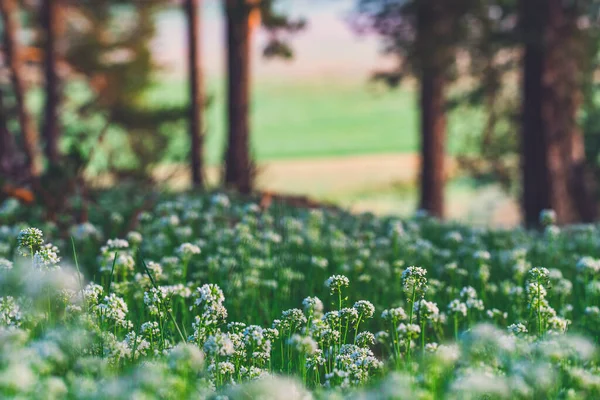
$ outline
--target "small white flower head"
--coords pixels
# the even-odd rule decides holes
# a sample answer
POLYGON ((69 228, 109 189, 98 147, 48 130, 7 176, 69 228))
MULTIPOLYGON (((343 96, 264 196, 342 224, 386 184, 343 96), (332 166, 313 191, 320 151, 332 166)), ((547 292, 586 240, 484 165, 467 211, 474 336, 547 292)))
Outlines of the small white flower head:
POLYGON ((466 305, 468 309, 475 309, 480 311, 484 309, 483 301, 477 298, 477 292, 472 286, 466 286, 468 287, 463 287, 459 295, 466 305))
POLYGON ((326 313, 325 313, 321 320, 325 321, 331 328, 336 328, 336 330, 340 320, 340 313, 337 311, 330 311, 326 313))
POLYGON ((451 314, 466 316, 468 308, 466 304, 462 302, 458 299, 454 299, 449 303, 448 308, 448 309, 451 314))
POLYGON ((369 347, 375 344, 376 339, 374 334, 370 332, 365 331, 360 333, 356 336, 355 341, 356 345, 360 347, 369 347))
POLYGON ((548 323, 549 333, 555 333, 562 334, 566 333, 567 329, 571 322, 570 320, 557 316, 553 316, 547 320, 548 323))
POLYGON ((420 314, 421 318, 426 319, 436 319, 439 315, 439 309, 436 303, 427 301, 422 299, 416 303, 415 301, 414 310, 415 313, 420 314))
POLYGON ((374 305, 370 302, 365 300, 359 300, 354 304, 353 308, 357 311, 359 316, 363 319, 365 319, 372 318, 374 314, 375 310, 375 309, 374 305))
POLYGON ((228 334, 218 332, 217 334, 209 336, 204 345, 204 349, 207 354, 214 356, 228 356, 234 354, 235 348, 233 342, 228 334))
POLYGON ((140 329, 140 334, 142 337, 149 338, 156 338, 160 337, 160 327, 158 323, 159 322, 153 321, 151 322, 145 322, 141 324, 140 329))
POLYGON ((326 280, 325 284, 330 290, 330 294, 340 293, 342 289, 349 286, 349 280, 346 276, 342 275, 334 275, 332 276, 326 280))
POLYGON ((168 292, 165 288, 161 287, 157 288, 153 287, 148 291, 144 292, 144 303, 148 308, 151 315, 158 315, 162 316, 163 314, 162 308, 166 305, 168 297, 168 292))
POLYGON ((189 243, 183 243, 178 247, 177 252, 180 257, 185 260, 188 260, 195 255, 201 254, 201 250, 199 246, 189 243))
POLYGON ((489 252, 484 250, 478 250, 473 253, 473 258, 481 262, 485 262, 490 260, 491 258, 491 256, 489 252))
POLYGON ((104 320, 107 319, 111 321, 116 325, 125 328, 130 328, 132 323, 125 318, 128 312, 128 307, 125 301, 114 293, 110 293, 110 296, 105 296, 102 302, 94 308, 99 317, 104 320))
POLYGON ((153 220, 154 218, 153 214, 147 211, 143 211, 141 212, 140 212, 137 218, 138 222, 143 225, 146 224, 147 224, 153 220))
POLYGON ((539 219, 541 225, 543 226, 547 226, 556 224, 557 218, 556 212, 554 210, 550 209, 545 209, 540 212, 539 219))
POLYGON ((597 306, 589 306, 585 308, 584 313, 587 316, 596 317, 600 319, 600 308, 597 306))
POLYGON ((296 349, 300 353, 305 354, 311 356, 315 354, 319 349, 318 344, 312 337, 308 336, 302 336, 298 334, 294 334, 289 340, 288 343, 296 349))
POLYGON ((138 246, 142 242, 143 238, 142 234, 136 231, 129 231, 131 232, 127 233, 126 238, 129 243, 134 246, 138 246))
POLYGON ((434 342, 430 342, 432 343, 427 343, 425 346, 425 351, 428 353, 436 353, 439 347, 438 343, 434 342))
POLYGON ((520 335, 528 333, 528 331, 526 327, 523 323, 514 323, 507 327, 507 329, 511 334, 516 335, 520 335))
POLYGON ((184 343, 180 343, 170 350, 168 355, 167 362, 170 369, 181 372, 189 372, 198 373, 202 372, 204 365, 204 355, 200 349, 195 345, 184 343))
POLYGON ((218 362, 218 367, 217 369, 219 374, 222 375, 234 374, 235 372, 235 367, 233 363, 226 361, 222 362, 218 362))
POLYGON ((110 220, 113 224, 118 225, 122 224, 124 222, 124 218, 120 213, 116 212, 112 212, 110 215, 110 220))
POLYGON ((427 280, 426 276, 427 272, 424 268, 411 266, 402 272, 402 284, 405 292, 410 295, 414 291, 415 295, 421 293, 425 291, 427 286, 427 280))
POLYGON ((41 270, 55 270, 61 268, 57 265, 60 261, 60 258, 58 254, 59 251, 57 247, 51 244, 44 245, 35 253, 33 261, 34 268, 41 270))
POLYGON ((355 325, 359 320, 359 314, 355 308, 350 308, 346 307, 339 310, 339 315, 342 320, 348 322, 351 326, 355 326, 355 325))
POLYGON ((600 272, 600 261, 588 256, 580 258, 576 265, 577 270, 581 273, 585 275, 593 275, 600 272))
POLYGON ((281 321, 284 328, 292 329, 293 330, 306 323, 307 319, 302 310, 298 309, 288 309, 290 310, 283 311, 281 321))
POLYGON ((547 237, 551 239, 555 238, 559 236, 561 232, 561 230, 558 226, 554 225, 549 225, 545 227, 544 233, 547 237))
POLYGON ((213 195, 211 199, 211 203, 215 206, 222 208, 229 208, 231 203, 227 195, 220 193, 213 195))
POLYGON ((0 327, 19 327, 21 323, 22 316, 20 308, 15 299, 11 296, 7 296, 5 297, 0 297, 0 327))
POLYGON ((316 267, 321 269, 326 270, 328 265, 328 260, 325 258, 324 257, 312 256, 311 259, 311 264, 316 267))
POLYGON ((41 247, 44 242, 42 230, 33 227, 29 227, 20 231, 17 238, 18 248, 20 254, 24 256, 31 256, 35 254, 41 247))
POLYGON ((103 234, 94 225, 88 222, 85 222, 80 224, 72 226, 70 229, 70 235, 77 241, 82 241, 91 239, 96 240, 101 240, 103 234))
POLYGON ((13 267, 13 263, 7 259, 6 258, 0 257, 0 272, 3 271, 7 271, 12 269, 13 267))
POLYGON ((232 333, 237 334, 242 333, 247 326, 245 323, 239 322, 235 322, 235 321, 227 324, 227 329, 232 333))
POLYGON ((550 273, 548 269, 547 268, 543 268, 535 267, 536 268, 532 268, 529 272, 529 281, 532 282, 537 282, 545 286, 547 286, 549 282, 550 273))
POLYGON ((109 239, 106 243, 101 249, 101 253, 105 254, 111 251, 113 252, 126 249, 129 248, 129 243, 127 240, 121 239, 109 239))
POLYGON ((406 320, 408 317, 405 311, 402 307, 396 307, 398 308, 393 308, 384 310, 381 315, 381 318, 387 321, 392 321, 390 322, 394 323, 398 321, 406 320))
POLYGON ((486 310, 486 314, 488 318, 495 320, 504 320, 508 317, 508 313, 500 310, 496 308, 494 308, 486 310))
POLYGON ((411 340, 416 338, 420 335, 421 331, 421 327, 419 325, 415 324, 408 324, 402 323, 398 325, 397 331, 401 337, 411 340))
POLYGON ((445 240, 451 243, 456 244, 463 242, 463 238, 462 234, 458 231, 449 231, 445 236, 445 240))
POLYGON ((316 316, 321 315, 323 311, 324 307, 322 301, 317 297, 306 297, 303 301, 302 303, 306 314, 312 314, 316 316))
POLYGON ((218 285, 214 284, 206 284, 196 290, 199 292, 197 293, 198 297, 195 302, 196 305, 207 304, 211 305, 216 304, 221 304, 225 301, 224 295, 222 291, 218 285))

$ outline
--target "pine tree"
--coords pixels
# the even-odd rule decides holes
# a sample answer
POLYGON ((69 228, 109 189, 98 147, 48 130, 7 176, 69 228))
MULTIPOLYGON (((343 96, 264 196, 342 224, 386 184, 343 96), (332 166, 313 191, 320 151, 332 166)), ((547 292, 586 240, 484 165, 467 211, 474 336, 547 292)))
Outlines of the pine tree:
POLYGON ((185 0, 185 10, 188 26, 188 68, 190 95, 189 114, 189 130, 191 149, 190 166, 193 186, 201 188, 205 185, 203 171, 204 166, 203 157, 203 113, 205 104, 201 62, 201 50, 200 13, 202 5, 201 0, 185 0))
POLYGON ((44 52, 45 56, 44 61, 45 93, 44 118, 42 131, 45 144, 45 152, 47 160, 51 164, 57 164, 59 161, 59 153, 58 144, 60 136, 60 113, 61 91, 58 72, 58 60, 57 49, 60 9, 60 0, 43 0, 41 8, 42 8, 42 30, 45 41, 44 46, 44 52))
POLYGON ((522 139, 523 209, 526 226, 537 226, 540 211, 551 208, 556 212, 559 224, 593 219, 596 213, 595 206, 586 178, 584 143, 577 122, 577 114, 581 105, 584 61, 586 45, 584 32, 578 27, 578 18, 585 9, 581 8, 585 2, 566 3, 559 0, 520 0, 520 21, 525 47, 523 66, 523 92, 522 139))
POLYGON ((284 15, 274 12, 274 0, 224 0, 226 20, 227 42, 227 104, 228 136, 227 147, 225 155, 225 173, 224 182, 226 186, 234 188, 243 193, 248 193, 252 190, 255 171, 255 166, 250 153, 250 97, 251 77, 250 54, 253 30, 260 22, 265 29, 270 31, 270 40, 264 50, 264 56, 269 57, 292 57, 292 52, 289 46, 281 37, 282 33, 296 32, 304 28, 304 21, 293 21, 284 15))
POLYGON ((12 83, 12 91, 14 95, 16 105, 16 109, 23 147, 27 160, 27 167, 28 175, 35 178, 41 173, 42 167, 42 156, 40 150, 37 127, 28 109, 25 101, 27 89, 23 74, 24 70, 22 51, 22 45, 18 39, 18 35, 21 29, 21 24, 19 16, 19 6, 16 0, 0 0, 0 14, 2 15, 4 46, 4 54, 8 67, 12 83))
POLYGON ((353 22, 355 29, 362 34, 375 34, 382 38, 385 53, 396 57, 398 61, 398 68, 392 71, 379 72, 374 76, 393 86, 397 85, 405 75, 411 74, 418 79, 419 93, 421 152, 420 196, 419 207, 434 216, 444 217, 444 188, 446 177, 445 161, 447 92, 459 44, 465 33, 465 17, 473 0, 358 0, 353 22))

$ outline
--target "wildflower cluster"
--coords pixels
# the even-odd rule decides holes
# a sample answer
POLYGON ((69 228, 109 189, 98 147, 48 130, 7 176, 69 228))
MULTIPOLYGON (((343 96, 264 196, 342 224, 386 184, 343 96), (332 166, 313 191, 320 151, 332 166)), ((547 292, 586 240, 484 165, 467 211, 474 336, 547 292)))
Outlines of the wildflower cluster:
POLYGON ((552 212, 540 216, 547 228, 546 234, 473 228, 455 223, 442 223, 423 214, 409 219, 281 207, 266 209, 255 204, 222 195, 170 195, 139 215, 136 227, 125 226, 124 209, 90 223, 70 226, 78 262, 57 226, 41 231, 19 225, 0 225, 0 398, 97 398, 173 398, 302 398, 343 396, 353 398, 599 398, 597 338, 600 334, 600 262, 600 228, 591 225, 555 228, 552 212), (59 247, 67 262, 59 269, 59 247), (67 266, 84 269, 85 279, 67 266), (45 243, 45 235, 57 245, 45 243))

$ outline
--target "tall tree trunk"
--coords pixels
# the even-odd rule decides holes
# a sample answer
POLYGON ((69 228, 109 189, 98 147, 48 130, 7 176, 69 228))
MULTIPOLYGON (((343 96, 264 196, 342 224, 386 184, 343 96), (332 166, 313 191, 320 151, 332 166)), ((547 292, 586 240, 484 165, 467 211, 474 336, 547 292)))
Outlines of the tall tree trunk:
POLYGON ((421 129, 421 149, 420 208, 427 211, 431 215, 442 218, 444 214, 445 158, 446 126, 445 103, 445 80, 442 72, 432 69, 425 69, 422 73, 420 84, 421 129))
POLYGON ((446 0, 422 0, 418 2, 417 15, 417 48, 420 65, 420 113, 421 123, 420 127, 421 141, 420 208, 437 217, 443 218, 445 202, 444 194, 445 184, 445 173, 446 121, 445 101, 446 71, 454 56, 454 47, 452 42, 442 42, 452 34, 451 30, 454 23, 454 15, 449 14, 450 10, 446 10, 446 0))
POLYGON ((227 58, 228 85, 227 90, 228 116, 228 143, 225 161, 225 185, 234 188, 243 193, 248 193, 252 190, 253 172, 254 167, 251 158, 249 136, 250 132, 249 121, 250 79, 250 58, 251 34, 249 20, 252 7, 248 0, 226 0, 225 5, 226 10, 227 58))
POLYGON ((200 22, 201 0, 185 0, 186 13, 188 24, 188 66, 190 94, 189 125, 189 133, 191 141, 191 162, 192 182, 195 187, 200 188, 204 187, 204 180, 203 169, 204 165, 203 154, 203 128, 204 96, 201 63, 201 41, 200 22))
POLYGON ((34 178, 39 175, 41 171, 42 163, 37 130, 33 120, 27 110, 25 102, 25 96, 26 88, 24 79, 22 75, 23 71, 23 64, 21 54, 21 48, 17 37, 20 30, 20 24, 18 12, 18 5, 16 0, 0 0, 0 11, 4 28, 4 44, 6 61, 10 70, 14 93, 16 100, 17 112, 23 140, 23 145, 25 153, 27 157, 27 164, 29 175, 34 178))
POLYGON ((44 108, 44 119, 42 132, 45 143, 45 153, 49 163, 52 165, 59 163, 59 153, 58 144, 60 132, 59 112, 60 102, 60 85, 58 73, 57 44, 57 40, 59 24, 59 0, 43 0, 42 9, 42 22, 45 39, 45 61, 44 65, 45 85, 45 90, 46 96, 44 108))
POLYGON ((576 14, 567 10, 560 0, 521 0, 521 20, 525 41, 525 49, 523 71, 523 97, 522 151, 523 205, 524 221, 527 227, 537 226, 540 212, 544 209, 554 209, 559 223, 568 223, 595 218, 595 208, 589 186, 586 180, 583 138, 577 127, 576 115, 581 103, 582 61, 584 45, 579 36, 576 14))

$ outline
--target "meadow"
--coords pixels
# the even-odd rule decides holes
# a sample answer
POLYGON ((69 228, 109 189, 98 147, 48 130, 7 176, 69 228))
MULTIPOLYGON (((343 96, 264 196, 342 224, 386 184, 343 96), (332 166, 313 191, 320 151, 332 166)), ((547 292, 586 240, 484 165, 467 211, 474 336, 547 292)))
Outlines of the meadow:
MULTIPOLYGON (((418 113, 415 90, 408 84, 394 91, 369 82, 368 76, 354 80, 314 78, 259 80, 255 83, 251 111, 252 135, 252 148, 257 161, 261 163, 280 160, 299 159, 331 158, 344 156, 413 153, 418 151, 418 113)), ((207 162, 213 166, 221 162, 225 141, 225 107, 224 82, 218 78, 209 79, 209 95, 212 100, 207 112, 206 145, 207 162)), ((482 126, 476 111, 458 110, 450 116, 449 147, 450 154, 468 150, 467 134, 473 135, 482 126)), ((152 105, 183 105, 186 100, 186 85, 183 80, 168 79, 163 81, 158 81, 156 87, 148 93, 148 103, 152 105)), ((174 137, 169 161, 185 159, 188 142, 184 126, 169 131, 174 137)))
POLYGON ((483 229, 429 218, 423 212, 406 219, 349 213, 341 209, 306 209, 219 193, 165 195, 150 207, 140 208, 144 193, 104 193, 90 212, 90 222, 79 224, 66 214, 56 224, 39 222, 39 215, 9 199, 0 208, 0 393, 4 398, 142 399, 149 398, 272 399, 441 399, 590 399, 600 397, 599 341, 600 335, 600 227, 594 224, 557 228, 552 210, 542 212, 543 231, 483 229))

